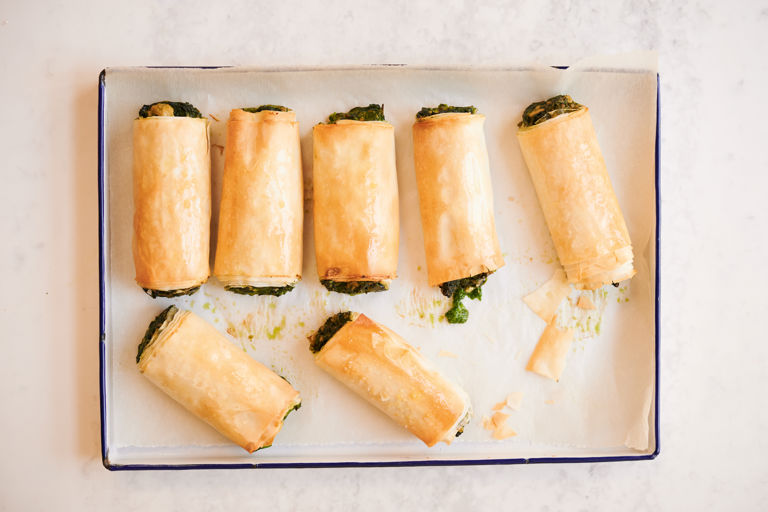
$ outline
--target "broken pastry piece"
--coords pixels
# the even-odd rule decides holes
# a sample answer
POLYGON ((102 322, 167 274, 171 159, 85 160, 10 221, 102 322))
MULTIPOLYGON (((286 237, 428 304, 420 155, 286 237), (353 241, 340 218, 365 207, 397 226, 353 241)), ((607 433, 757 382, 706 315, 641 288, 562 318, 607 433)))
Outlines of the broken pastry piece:
POLYGON ((310 350, 314 353, 315 361, 324 370, 420 439, 430 448, 440 441, 448 444, 461 433, 471 417, 472 410, 469 398, 464 391, 441 375, 416 349, 388 328, 378 324, 362 314, 347 311, 331 316, 310 338, 310 350))
POLYGON ((561 302, 569 295, 571 288, 562 269, 557 269, 552 276, 546 283, 523 299, 526 304, 533 311, 541 318, 548 323, 552 320, 561 302))
POLYGON ((318 274, 322 284, 330 291, 354 295, 387 290, 392 279, 396 278, 399 236, 398 192, 395 158, 395 143, 393 126, 385 121, 382 105, 372 104, 366 107, 356 107, 348 112, 330 114, 328 123, 317 124, 313 130, 313 185, 315 250, 318 274))
POLYGON ((227 290, 240 294, 280 296, 292 290, 302 276, 303 188, 299 131, 295 112, 285 107, 276 105, 263 105, 258 107, 231 110, 227 126, 227 139, 214 274, 227 290))
POLYGON ((497 236, 493 211, 493 193, 484 130, 485 116, 477 113, 474 106, 458 107, 443 104, 432 108, 425 107, 417 113, 413 129, 414 159, 428 271, 429 286, 440 286, 442 294, 453 299, 453 307, 444 315, 449 323, 465 323, 468 318, 468 311, 462 303, 463 298, 481 299, 481 289, 490 274, 504 265, 497 236))
POLYGON ((560 329, 557 325, 557 318, 556 315, 546 327, 539 340, 526 366, 526 370, 533 372, 559 382, 560 377, 565 366, 566 358, 573 339, 573 329, 560 329))
POLYGON ((143 106, 133 124, 133 188, 134 208, 133 253, 136 281, 150 297, 173 297, 194 293, 210 277, 209 256, 211 200, 208 122, 195 107, 188 103, 164 101, 143 106))
POLYGON ((193 313, 170 306, 158 315, 150 324, 139 346, 136 361, 140 372, 163 391, 195 415, 235 443, 251 453, 271 445, 289 413, 300 407, 301 401, 299 394, 287 381, 234 346, 210 324, 193 313))
POLYGON ((506 422, 510 415, 499 412, 495 412, 490 419, 486 416, 483 416, 482 423, 483 428, 492 432, 493 438, 497 440, 503 440, 517 435, 517 433, 511 428, 506 425, 506 422))
POLYGON ((519 410, 522 403, 523 393, 519 392, 508 393, 505 400, 494 405, 493 410, 496 411, 502 411, 505 407, 513 410, 519 410))
POLYGON ((594 289, 630 278, 634 275, 632 246, 626 224, 613 189, 597 139, 588 108, 575 102, 569 96, 562 95, 528 105, 522 116, 517 137, 558 255, 569 282, 585 289, 594 289))

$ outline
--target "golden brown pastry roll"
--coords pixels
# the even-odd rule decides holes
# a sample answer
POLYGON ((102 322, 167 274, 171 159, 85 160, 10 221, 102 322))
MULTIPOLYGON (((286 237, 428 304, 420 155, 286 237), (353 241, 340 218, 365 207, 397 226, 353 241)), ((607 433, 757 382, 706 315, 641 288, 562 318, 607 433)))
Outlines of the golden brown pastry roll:
POLYGON ((575 102, 568 96, 561 95, 530 105, 524 112, 517 136, 560 261, 570 282, 587 289, 593 289, 630 278, 634 275, 632 246, 626 224, 612 186, 589 113, 588 108, 575 102))
POLYGON ((133 253, 137 283, 152 297, 170 297, 194 293, 209 276, 209 256, 211 197, 208 122, 190 103, 162 102, 143 106, 133 126, 133 174, 134 220, 133 253))
POLYGON ((214 274, 229 291, 251 295, 281 295, 290 291, 301 277, 302 262, 303 188, 299 131, 294 112, 284 107, 272 105, 264 105, 256 108, 236 109, 231 111, 227 127, 227 140, 214 274))
POLYGON ((485 116, 476 113, 475 107, 455 107, 443 104, 434 108, 424 108, 417 114, 413 129, 414 158, 428 271, 428 281, 431 286, 440 286, 444 296, 453 297, 454 307, 445 314, 450 323, 462 323, 467 320, 468 312, 461 302, 464 295, 480 299, 480 290, 489 275, 504 264, 496 232, 493 210, 493 195, 488 157, 483 128, 485 116))
POLYGON ((285 380, 234 346, 210 324, 194 314, 170 306, 152 321, 138 349, 137 362, 139 370, 153 383, 191 412, 250 453, 271 445, 288 413, 300 407, 301 401, 298 392, 285 380))
POLYGON ((450 444, 452 440, 463 432, 463 428, 470 421, 472 410, 468 396, 463 390, 445 378, 415 349, 394 332, 359 313, 343 312, 330 317, 320 329, 310 337, 310 347, 319 366, 416 436, 430 447, 441 441, 450 444))
POLYGON ((383 105, 370 105, 353 109, 347 113, 330 115, 328 124, 317 124, 313 130, 313 180, 315 253, 319 278, 327 289, 342 293, 355 294, 386 290, 397 274, 399 231, 398 196, 393 126, 384 121, 383 105))

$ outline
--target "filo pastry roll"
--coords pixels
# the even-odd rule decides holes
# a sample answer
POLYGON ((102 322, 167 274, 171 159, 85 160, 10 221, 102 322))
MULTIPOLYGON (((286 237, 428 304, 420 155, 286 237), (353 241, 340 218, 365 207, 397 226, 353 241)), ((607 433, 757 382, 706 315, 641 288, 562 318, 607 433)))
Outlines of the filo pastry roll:
POLYGON ((234 346, 210 324, 193 313, 170 306, 152 321, 138 349, 137 364, 141 373, 171 397, 222 434, 249 452, 270 446, 288 414, 299 407, 301 402, 298 392, 285 380, 234 346))
POLYGON ((263 105, 259 107, 232 110, 228 121, 224 171, 214 275, 229 290, 237 293, 279 296, 290 291, 301 277, 302 263, 303 190, 299 129, 294 112, 282 106, 263 105))
POLYGON ((480 288, 486 281, 488 275, 504 265, 496 231, 493 210, 493 194, 488 157, 483 127, 486 116, 476 113, 475 107, 456 107, 442 104, 434 108, 424 108, 417 114, 413 129, 414 158, 426 255, 429 286, 440 286, 444 296, 453 297, 454 307, 445 314, 450 323, 464 323, 469 313, 461 303, 462 297, 481 298, 480 288))
POLYGON ((317 124, 313 130, 313 181, 315 250, 318 274, 322 284, 329 290, 342 293, 355 294, 387 290, 391 280, 396 278, 399 236, 398 196, 393 127, 384 120, 383 105, 353 108, 349 113, 332 113, 327 124, 317 124))
POLYGON ((143 106, 133 125, 133 186, 134 208, 133 254, 137 283, 152 297, 171 297, 194 293, 209 276, 209 258, 211 198, 208 121, 190 103, 160 102, 143 106))
POLYGON ((327 372, 431 447, 440 441, 448 444, 461 433, 471 417, 472 410, 468 396, 464 391, 444 377, 413 347, 391 330, 358 313, 342 312, 330 317, 320 329, 310 337, 310 348, 315 355, 315 362, 327 372))
POLYGON ((610 283, 618 283, 634 275, 632 246, 626 224, 612 186, 587 107, 574 102, 569 96, 560 95, 541 102, 533 103, 524 112, 517 136, 559 258, 569 282, 586 289, 594 289, 610 283))

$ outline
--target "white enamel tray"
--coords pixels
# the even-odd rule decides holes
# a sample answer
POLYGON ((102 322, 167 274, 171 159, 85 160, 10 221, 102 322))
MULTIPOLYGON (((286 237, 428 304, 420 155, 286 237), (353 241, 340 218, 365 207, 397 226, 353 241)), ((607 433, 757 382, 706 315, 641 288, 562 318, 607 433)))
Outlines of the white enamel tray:
POLYGON ((105 70, 100 77, 99 114, 99 172, 101 311, 100 334, 102 446, 103 464, 110 469, 479 464, 653 459, 658 453, 658 78, 654 70, 498 69, 423 69, 400 66, 373 66, 347 69, 131 68, 105 70), (305 212, 311 212, 312 127, 333 112, 371 103, 384 103, 387 120, 395 126, 401 224, 398 278, 387 292, 352 297, 326 292, 316 276, 311 214, 305 215, 303 280, 294 291, 280 298, 239 296, 228 292, 212 277, 194 296, 174 299, 151 299, 135 284, 131 254, 132 216, 132 121, 143 104, 162 100, 190 101, 211 119, 213 191, 212 252, 213 257, 227 116, 232 108, 272 103, 293 107, 300 125, 305 181, 305 212), (516 124, 527 104, 564 92, 589 106, 611 177, 632 237, 638 274, 619 288, 606 287, 599 314, 580 326, 563 378, 558 384, 523 370, 544 325, 520 299, 548 279, 559 264, 515 137, 516 124), (449 302, 428 286, 412 157, 411 126, 419 108, 439 104, 475 105, 487 118, 485 128, 492 174, 497 230, 507 265, 490 277, 481 302, 469 301, 470 319, 465 325, 448 325, 442 317, 449 302), (302 393, 303 408, 290 415, 272 447, 249 455, 190 414, 143 378, 135 367, 137 345, 152 318, 170 303, 197 312, 253 357, 281 373, 302 393), (345 309, 359 311, 401 334, 470 394, 476 415, 463 435, 451 444, 428 448, 313 365, 306 338, 330 314, 345 309), (508 423, 519 435, 497 442, 481 426, 481 418, 510 392, 524 393, 521 409, 511 412, 508 423))

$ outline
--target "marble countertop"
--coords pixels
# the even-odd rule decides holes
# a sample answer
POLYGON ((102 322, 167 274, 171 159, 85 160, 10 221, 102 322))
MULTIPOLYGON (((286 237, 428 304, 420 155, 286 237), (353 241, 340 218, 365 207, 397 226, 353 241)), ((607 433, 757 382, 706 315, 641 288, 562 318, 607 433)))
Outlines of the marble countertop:
POLYGON ((0 266, 9 274, 0 299, 0 330, 5 347, 0 370, 3 454, 0 464, 0 510, 156 510, 310 509, 315 510, 386 509, 468 510, 495 505, 541 509, 756 509, 768 500, 768 416, 763 389, 768 347, 764 326, 768 278, 759 270, 768 252, 768 151, 764 151, 768 105, 764 100, 768 63, 758 48, 768 46, 768 9, 764 2, 651 2, 645 1, 580 3, 556 0, 517 2, 231 2, 226 6, 200 0, 183 3, 142 0, 118 3, 74 0, 70 2, 6 2, 0 6, 0 93, 5 121, 0 125, 4 185, 0 189, 0 266), (97 348, 98 302, 96 151, 97 77, 103 67, 137 65, 347 65, 377 63, 502 65, 523 62, 566 64, 586 56, 638 50, 658 50, 662 100, 661 417, 661 453, 655 461, 595 464, 377 469, 152 472, 107 472, 99 454, 98 364, 97 348))

